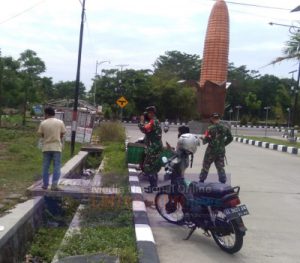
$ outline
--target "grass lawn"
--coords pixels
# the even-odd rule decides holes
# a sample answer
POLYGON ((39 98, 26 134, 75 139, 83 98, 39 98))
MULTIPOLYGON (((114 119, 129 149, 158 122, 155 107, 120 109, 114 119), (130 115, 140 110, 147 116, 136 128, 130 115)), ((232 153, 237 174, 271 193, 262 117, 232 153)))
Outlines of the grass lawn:
POLYGON ((93 201, 81 212, 81 230, 69 238, 61 250, 62 252, 61 257, 76 255, 100 253, 117 256, 119 257, 121 263, 137 263, 137 253, 135 237, 135 233, 133 225, 133 217, 131 208, 131 204, 124 196, 124 199, 118 199, 118 201, 112 199, 109 201, 105 198, 102 200, 97 202, 93 201))
MULTIPOLYGON (((25 129, 0 129, 0 205, 0 214, 12 207, 17 203, 21 201, 20 199, 10 200, 5 199, 11 193, 24 195, 27 188, 35 181, 41 178, 42 164, 42 152, 37 146, 39 137, 36 132, 37 128, 30 128, 25 129)), ((70 157, 70 150, 69 143, 66 142, 62 156, 62 162, 65 163, 70 157)), ((81 145, 76 145, 76 151, 78 151, 81 145)))
POLYGON ((100 253, 117 256, 119 257, 121 263, 134 263, 138 262, 138 252, 137 252, 132 209, 131 205, 132 201, 128 191, 128 172, 126 162, 125 141, 125 131, 121 124, 117 123, 107 123, 100 126, 99 130, 95 132, 99 136, 101 144, 105 145, 104 156, 105 163, 104 166, 104 173, 101 179, 103 186, 119 187, 123 190, 121 195, 114 197, 103 197, 100 199, 90 200, 90 202, 81 213, 81 230, 67 240, 69 241, 63 246, 62 250, 63 256, 70 255, 74 255, 100 253))
POLYGON ((264 142, 273 143, 275 144, 288 146, 300 148, 300 142, 294 143, 289 142, 287 139, 276 139, 268 137, 262 137, 246 136, 240 136, 240 137, 248 139, 260 141, 264 142))
POLYGON ((55 254, 59 247, 77 208, 79 204, 78 200, 67 197, 61 199, 57 200, 57 207, 53 212, 53 208, 51 211, 51 203, 46 201, 45 205, 45 209, 43 215, 43 225, 38 230, 32 242, 26 244, 27 250, 26 259, 27 257, 27 262, 34 262, 38 263, 51 262, 55 254))

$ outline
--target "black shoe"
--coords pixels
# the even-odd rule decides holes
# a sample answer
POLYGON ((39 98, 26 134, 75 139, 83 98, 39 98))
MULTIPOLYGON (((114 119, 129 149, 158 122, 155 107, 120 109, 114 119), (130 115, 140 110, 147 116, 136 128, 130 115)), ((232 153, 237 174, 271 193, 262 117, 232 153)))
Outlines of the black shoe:
POLYGON ((146 193, 153 193, 153 187, 149 186, 148 187, 144 187, 145 194, 146 193))
POLYGON ((48 186, 43 185, 42 188, 43 190, 47 190, 48 188, 48 186))
POLYGON ((59 187, 57 187, 59 186, 55 184, 51 186, 51 191, 63 191, 63 189, 62 189, 59 187))
POLYGON ((151 185, 147 187, 144 187, 145 192, 148 193, 154 193, 152 192, 158 191, 158 186, 156 185, 151 186, 151 185))

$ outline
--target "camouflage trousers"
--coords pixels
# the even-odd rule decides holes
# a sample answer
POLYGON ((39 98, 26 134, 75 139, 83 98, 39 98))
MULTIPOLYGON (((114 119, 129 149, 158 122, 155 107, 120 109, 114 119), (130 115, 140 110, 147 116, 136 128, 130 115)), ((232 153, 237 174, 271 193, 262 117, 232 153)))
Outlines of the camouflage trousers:
POLYGON ((144 173, 148 176, 150 183, 151 184, 156 184, 157 180, 157 175, 161 168, 161 162, 160 158, 161 154, 161 149, 156 147, 157 148, 154 148, 150 147, 146 149, 145 154, 145 159, 143 165, 143 169, 144 173))
POLYGON ((217 154, 205 153, 204 159, 203 162, 203 167, 200 174, 200 181, 204 182, 206 179, 208 175, 208 173, 212 163, 214 163, 218 172, 219 180, 222 183, 226 183, 226 175, 224 167, 225 167, 225 161, 224 163, 225 157, 225 155, 223 154, 217 154))

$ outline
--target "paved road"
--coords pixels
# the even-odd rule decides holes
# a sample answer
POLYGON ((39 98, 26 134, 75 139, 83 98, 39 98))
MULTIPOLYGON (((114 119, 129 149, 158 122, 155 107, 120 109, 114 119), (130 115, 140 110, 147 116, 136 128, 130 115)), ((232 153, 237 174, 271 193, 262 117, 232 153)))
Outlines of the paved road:
MULTIPOLYGON (((241 135, 248 136, 254 136, 261 137, 265 136, 265 128, 258 128, 238 127, 237 130, 234 126, 232 129, 232 134, 234 135, 243 136, 241 135)), ((267 131, 267 136, 269 137, 273 137, 282 138, 282 136, 283 132, 280 132, 275 129, 271 128, 268 128, 267 131)), ((170 125, 170 131, 176 132, 178 128, 178 126, 176 125, 170 125)), ((137 124, 126 124, 126 128, 127 126, 131 130, 134 126, 135 128, 137 124)))
MULTIPOLYGON (((161 218, 152 206, 147 209, 156 242, 161 263, 180 263, 184 262, 193 263, 203 262, 207 263, 232 262, 240 263, 277 262, 293 263, 300 262, 300 229, 299 225, 300 219, 300 157, 233 142, 227 149, 228 165, 226 169, 232 176, 232 185, 241 185, 241 201, 247 205, 251 215, 243 218, 248 229, 244 241, 244 245, 241 251, 234 255, 228 255, 220 250, 211 238, 207 238, 203 235, 201 230, 197 230, 188 242, 181 240, 189 233, 185 227, 173 226, 169 224, 161 218)), ((186 177, 193 180, 197 180, 205 147, 201 146, 195 156, 194 167, 188 169, 186 177)), ((142 135, 134 126, 127 126, 127 132, 131 142, 142 135)), ((163 142, 167 141, 174 145, 176 145, 176 131, 172 130, 163 136, 163 142)), ((145 194, 146 200, 153 201, 153 195, 145 194)), ((216 173, 214 166, 210 173, 216 173)))

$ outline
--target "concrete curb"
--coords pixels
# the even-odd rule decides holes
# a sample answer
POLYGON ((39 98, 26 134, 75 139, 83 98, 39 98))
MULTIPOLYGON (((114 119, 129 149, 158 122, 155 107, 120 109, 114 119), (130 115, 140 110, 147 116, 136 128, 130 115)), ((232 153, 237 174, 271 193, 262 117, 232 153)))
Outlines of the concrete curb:
POLYGON ((277 151, 300 156, 300 149, 295 147, 289 147, 284 145, 280 145, 266 142, 253 140, 245 138, 238 137, 234 137, 234 141, 238 142, 255 146, 263 148, 277 151))
POLYGON ((151 227, 149 223, 146 207, 143 196, 138 176, 139 172, 134 168, 128 168, 129 176, 129 182, 132 199, 132 203, 134 218, 135 229, 137 246, 139 255, 139 263, 159 263, 160 261, 158 255, 154 238, 151 227))
MULTIPOLYGON (((183 122, 178 123, 170 122, 169 125, 176 126, 187 125, 187 123, 183 122)), ((131 124, 138 125, 138 122, 126 121, 122 121, 122 123, 131 124)), ((159 123, 164 124, 163 120, 162 122, 159 123)))
MULTIPOLYGON (((266 127, 266 126, 258 125, 237 125, 238 128, 244 128, 261 129, 266 129, 266 127)), ((284 132, 286 131, 286 127, 269 126, 268 125, 267 128, 270 130, 275 130, 279 132, 284 132)), ((236 128, 236 125, 233 125, 232 123, 231 128, 236 128)), ((289 128, 288 132, 292 131, 289 128)), ((297 133, 297 131, 294 132, 297 133)))
MULTIPOLYGON (((283 138, 288 138, 290 136, 286 135, 282 135, 283 138)), ((296 137, 296 140, 299 141, 300 141, 300 137, 296 137)))

